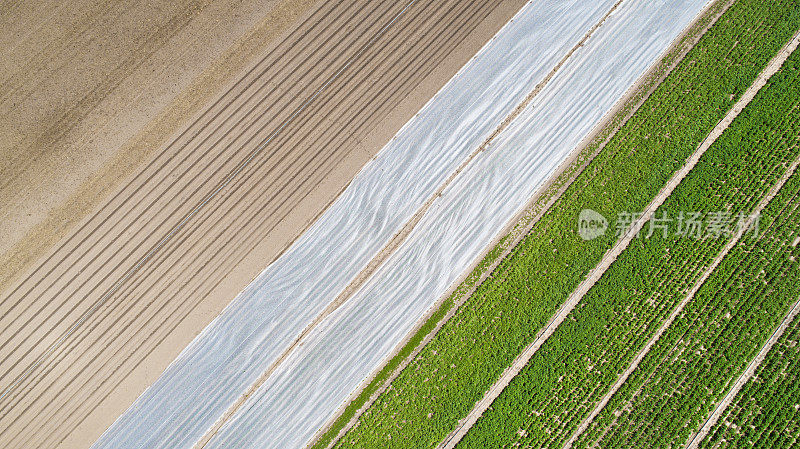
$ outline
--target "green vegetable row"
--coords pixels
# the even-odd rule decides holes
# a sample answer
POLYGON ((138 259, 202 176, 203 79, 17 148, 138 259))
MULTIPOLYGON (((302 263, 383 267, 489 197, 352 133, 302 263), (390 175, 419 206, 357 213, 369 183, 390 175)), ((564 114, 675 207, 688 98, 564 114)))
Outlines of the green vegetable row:
POLYGON ((744 239, 740 242, 706 282, 678 319, 659 340, 621 390, 614 396, 596 422, 574 447, 681 447, 702 425, 784 318, 800 294, 800 267, 796 261, 800 254, 800 248, 793 246, 793 242, 800 234, 800 174, 796 174, 780 196, 775 199, 762 217, 763 235, 759 240, 744 239))
POLYGON ((772 348, 756 371, 754 376, 746 383, 722 415, 707 437, 701 443, 701 448, 742 448, 747 447, 788 448, 800 444, 800 316, 797 316, 772 348))

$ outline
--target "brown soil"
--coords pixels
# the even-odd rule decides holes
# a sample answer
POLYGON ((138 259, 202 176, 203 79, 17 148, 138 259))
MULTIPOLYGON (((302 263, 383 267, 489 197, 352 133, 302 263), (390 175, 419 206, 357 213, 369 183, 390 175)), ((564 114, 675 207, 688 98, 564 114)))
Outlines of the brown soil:
POLYGON ((388 140, 504 23, 500 18, 520 8, 522 0, 418 0, 384 31, 380 29, 405 8, 406 2, 223 1, 137 2, 76 0, 64 3, 22 1, 0 7, 0 75, 3 81, 0 88, 0 205, 0 444, 4 447, 88 447, 135 399, 222 308, 317 217, 388 140))

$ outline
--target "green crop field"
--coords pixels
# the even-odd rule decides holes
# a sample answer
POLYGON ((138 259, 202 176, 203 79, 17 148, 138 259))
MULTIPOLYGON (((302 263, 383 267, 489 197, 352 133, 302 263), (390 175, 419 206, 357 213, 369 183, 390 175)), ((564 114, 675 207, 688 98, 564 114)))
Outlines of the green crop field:
POLYGON ((783 319, 800 294, 800 267, 795 261, 800 252, 792 243, 800 234, 800 228, 791 225, 800 222, 800 175, 796 174, 762 216, 762 235, 758 240, 743 239, 714 272, 680 316, 657 343, 587 432, 574 447, 681 447, 700 426, 783 319))
MULTIPOLYGON (((545 447, 562 444, 626 368, 694 284, 729 239, 707 234, 699 238, 656 232, 651 237, 635 240, 582 300, 580 304, 536 353, 525 370, 519 374, 462 442, 461 447, 496 447, 516 442, 531 447, 545 447)), ((800 154, 797 144, 800 133, 800 88, 797 57, 793 56, 715 143, 656 213, 656 217, 678 217, 681 211, 701 212, 704 217, 723 210, 732 216, 750 215, 754 207, 800 154)), ((791 297, 794 278, 786 277, 779 280, 787 283, 781 294, 791 297)), ((648 414, 648 407, 634 405, 636 413, 648 414)), ((717 268, 724 271, 730 266, 747 266, 739 261, 717 268)), ((669 330, 682 328, 683 316, 669 330)), ((742 243, 748 244, 752 232, 744 236, 742 243)), ((701 301, 706 289, 690 304, 701 301)), ((621 417, 614 422, 626 429, 621 417)), ((682 422, 685 417, 679 416, 670 422, 682 422)), ((668 430, 658 425, 662 437, 668 430)), ((628 435, 619 441, 633 442, 628 435)), ((614 446, 603 440, 601 447, 614 446)), ((600 428, 600 435, 612 436, 600 428)), ((658 342, 669 341, 667 334, 658 342)), ((759 223, 762 228, 767 225, 764 220, 759 223)), ((779 317, 780 310, 771 310, 779 317)), ((670 416, 661 411, 658 416, 670 416)), ((657 353, 658 345, 650 354, 657 353)))
POLYGON ((751 379, 745 384, 700 446, 704 448, 739 448, 762 447, 787 448, 798 445, 800 433, 800 316, 796 316, 785 332, 772 348, 751 379))
MULTIPOLYGON (((491 276, 440 330, 430 342, 339 442, 340 447, 435 447, 472 408, 501 373, 534 337, 549 318, 617 240, 613 232, 586 243, 576 236, 577 216, 583 208, 593 209, 610 218, 621 212, 642 210, 734 104, 768 62, 800 26, 800 9, 797 2, 740 0, 729 9, 605 147, 491 276)), ((745 165, 723 160, 715 162, 732 167, 716 167, 709 163, 701 172, 723 169, 755 170, 751 175, 739 179, 741 191, 722 189, 736 196, 735 210, 747 210, 753 206, 791 158, 794 152, 775 147, 774 152, 754 155, 745 165), (764 183, 749 182, 763 177, 764 183), (753 163, 766 165, 757 170, 753 163)), ((700 267, 714 257, 713 249, 698 254, 694 267, 683 272, 696 277, 700 267)), ((684 288, 691 283, 690 278, 669 279, 684 288)), ((704 206, 724 208, 723 198, 704 206)), ((665 276, 659 273, 639 273, 638 277, 665 276)), ((570 412, 586 414, 587 404, 570 412)), ((654 326, 643 319, 638 328, 654 326)), ((573 344, 582 348, 587 342, 573 340, 573 344)))

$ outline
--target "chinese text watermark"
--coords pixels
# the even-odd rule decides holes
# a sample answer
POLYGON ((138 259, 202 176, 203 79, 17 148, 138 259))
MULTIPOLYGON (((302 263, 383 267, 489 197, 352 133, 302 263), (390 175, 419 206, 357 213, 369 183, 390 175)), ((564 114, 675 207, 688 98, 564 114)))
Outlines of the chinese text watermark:
POLYGON ((728 237, 735 235, 751 234, 755 238, 759 235, 760 214, 751 214, 741 213, 733 214, 729 211, 700 212, 696 211, 680 211, 676 216, 670 216, 667 211, 658 211, 646 220, 642 220, 643 212, 619 212, 613 221, 613 226, 609 226, 609 221, 602 214, 590 209, 583 209, 580 214, 578 220, 578 234, 584 240, 591 240, 604 235, 610 229, 614 230, 616 237, 629 236, 636 238, 650 238, 656 235, 665 238, 672 236, 698 239, 728 237))

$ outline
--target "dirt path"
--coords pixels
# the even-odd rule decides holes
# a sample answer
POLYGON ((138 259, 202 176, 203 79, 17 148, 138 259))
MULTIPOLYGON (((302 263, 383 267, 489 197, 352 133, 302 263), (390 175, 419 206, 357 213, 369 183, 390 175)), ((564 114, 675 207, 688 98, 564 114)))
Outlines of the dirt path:
POLYGON ((781 189, 795 171, 800 161, 798 157, 786 172, 762 199, 753 210, 750 217, 735 236, 731 239, 702 274, 691 289, 638 354, 636 356, 631 364, 621 375, 608 392, 594 408, 590 414, 582 422, 563 447, 569 449, 608 403, 611 398, 626 381, 645 357, 653 346, 681 313, 686 305, 692 300, 697 292, 726 256, 736 245, 741 237, 754 221, 754 217, 761 213, 761 212, 781 189))
POLYGON ((505 22, 498 19, 514 10, 519 0, 488 0, 480 2, 420 0, 393 25, 379 32, 404 6, 396 2, 320 2, 279 39, 262 49, 258 62, 201 113, 166 146, 159 146, 152 159, 33 266, 0 292, 0 441, 4 447, 87 447, 156 378, 176 355, 238 292, 308 226, 342 190, 357 171, 505 22))
POLYGON ((646 208, 631 230, 606 253, 598 264, 587 276, 544 327, 537 337, 514 361, 503 373, 455 430, 438 446, 442 448, 452 449, 462 439, 483 413, 508 385, 513 378, 526 366, 530 359, 574 308, 635 237, 638 230, 648 222, 656 210, 670 195, 675 188, 694 167, 702 156, 766 83, 771 76, 776 73, 788 56, 796 48, 800 35, 796 36, 769 62, 767 66, 722 120, 714 128, 682 167, 672 177, 646 208))

